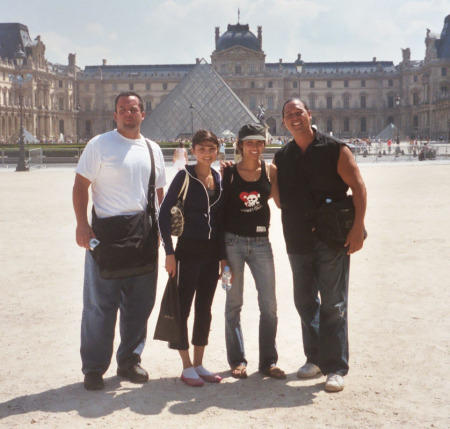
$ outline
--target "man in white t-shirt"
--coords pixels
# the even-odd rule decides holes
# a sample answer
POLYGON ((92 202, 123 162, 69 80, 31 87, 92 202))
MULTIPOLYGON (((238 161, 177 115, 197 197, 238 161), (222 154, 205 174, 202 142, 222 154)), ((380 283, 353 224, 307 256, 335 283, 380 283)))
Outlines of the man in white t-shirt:
MULTIPOLYGON (((140 128, 145 116, 142 98, 134 92, 125 92, 118 95, 115 102, 114 120, 117 124, 117 129, 94 137, 87 145, 78 163, 73 191, 73 204, 77 222, 76 239, 78 245, 88 250, 90 238, 96 238, 88 220, 89 186, 92 190, 92 199, 98 218, 137 213, 146 209, 151 166, 149 151, 145 139, 140 133, 140 128)), ((102 279, 98 267, 90 252, 86 251, 81 338, 81 348, 82 370, 84 374, 84 387, 88 390, 98 390, 104 387, 103 376, 111 362, 117 313, 120 308, 120 329, 121 341, 116 355, 118 367, 116 374, 136 383, 142 383, 148 381, 148 373, 140 365, 142 352, 145 344, 147 329, 147 321, 154 305, 157 280, 157 267, 153 273, 119 279, 102 279)), ((164 161, 161 149, 155 142, 149 141, 154 155, 155 165, 155 184, 158 202, 162 201, 164 194, 163 188, 166 183, 164 161)))

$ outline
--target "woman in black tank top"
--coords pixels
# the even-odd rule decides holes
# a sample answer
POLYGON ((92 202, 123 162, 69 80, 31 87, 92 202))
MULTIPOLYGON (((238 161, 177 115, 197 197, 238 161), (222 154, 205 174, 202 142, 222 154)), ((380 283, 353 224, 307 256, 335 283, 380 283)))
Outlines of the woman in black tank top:
POLYGON ((275 290, 275 277, 273 255, 268 235, 270 220, 269 198, 274 197, 278 202, 278 195, 271 194, 277 187, 271 187, 271 180, 276 178, 275 165, 267 166, 261 158, 266 142, 266 129, 260 124, 246 124, 239 132, 237 147, 242 157, 241 161, 232 167, 226 168, 223 175, 225 240, 227 257, 227 262, 233 275, 232 287, 227 292, 225 316, 227 357, 234 378, 247 378, 243 334, 240 321, 240 315, 243 302, 243 284, 245 263, 250 267, 257 289, 260 312, 259 333, 259 353, 260 359, 258 369, 263 375, 280 379, 285 378, 285 373, 276 366, 278 358, 275 341, 277 326, 277 308, 275 290))

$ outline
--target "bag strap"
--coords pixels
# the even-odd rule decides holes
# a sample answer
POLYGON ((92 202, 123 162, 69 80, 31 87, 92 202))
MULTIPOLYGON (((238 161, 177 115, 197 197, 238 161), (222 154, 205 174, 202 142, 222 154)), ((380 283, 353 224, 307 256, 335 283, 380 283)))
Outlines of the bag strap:
POLYGON ((153 152, 150 144, 147 138, 145 140, 149 151, 151 164, 151 169, 148 187, 148 202, 146 210, 147 214, 155 215, 155 193, 156 195, 155 188, 155 164, 153 152))
POLYGON ((187 171, 185 169, 185 178, 182 186, 178 195, 178 199, 182 199, 181 200, 184 205, 184 201, 185 201, 188 188, 189 184, 189 175, 187 171))

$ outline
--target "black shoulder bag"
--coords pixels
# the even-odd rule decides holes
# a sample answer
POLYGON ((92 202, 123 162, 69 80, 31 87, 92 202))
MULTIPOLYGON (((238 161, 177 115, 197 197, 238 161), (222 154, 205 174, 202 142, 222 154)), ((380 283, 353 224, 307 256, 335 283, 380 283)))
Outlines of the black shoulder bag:
POLYGON ((92 211, 92 228, 96 237, 100 242, 94 249, 90 251, 98 265, 102 279, 115 279, 142 275, 154 271, 158 260, 158 231, 155 212, 155 163, 153 154, 150 144, 146 141, 149 150, 151 162, 151 171, 148 188, 148 202, 146 210, 132 215, 121 215, 104 218, 98 218, 93 206, 92 211))

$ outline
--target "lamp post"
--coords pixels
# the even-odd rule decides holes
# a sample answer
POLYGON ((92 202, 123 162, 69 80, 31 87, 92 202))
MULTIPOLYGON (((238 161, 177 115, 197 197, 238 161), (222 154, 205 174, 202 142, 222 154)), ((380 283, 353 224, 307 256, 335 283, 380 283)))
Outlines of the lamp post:
POLYGON ((399 136, 399 129, 401 125, 401 116, 400 107, 401 99, 399 95, 398 94, 395 100, 395 105, 398 110, 398 121, 397 134, 396 141, 398 145, 400 143, 399 136))
POLYGON ((300 83, 300 76, 302 72, 303 68, 303 62, 301 59, 301 55, 299 52, 298 57, 294 64, 295 64, 296 69, 297 73, 298 83, 299 99, 301 98, 300 83))
POLYGON ((81 109, 79 103, 77 103, 75 108, 76 116, 76 143, 78 143, 78 133, 79 117, 79 113, 81 109))
POLYGON ((192 103, 190 103, 191 120, 191 141, 192 139, 194 134, 193 117, 193 113, 194 107, 192 103))
POLYGON ((15 171, 29 171, 29 168, 26 163, 25 158, 24 136, 23 119, 23 91, 22 87, 23 83, 31 80, 31 75, 27 75, 24 77, 21 71, 23 65, 26 58, 25 53, 18 46, 18 49, 14 55, 14 59, 19 70, 19 74, 16 76, 11 74, 9 77, 11 81, 17 83, 19 86, 19 101, 20 123, 19 150, 19 160, 15 171))

